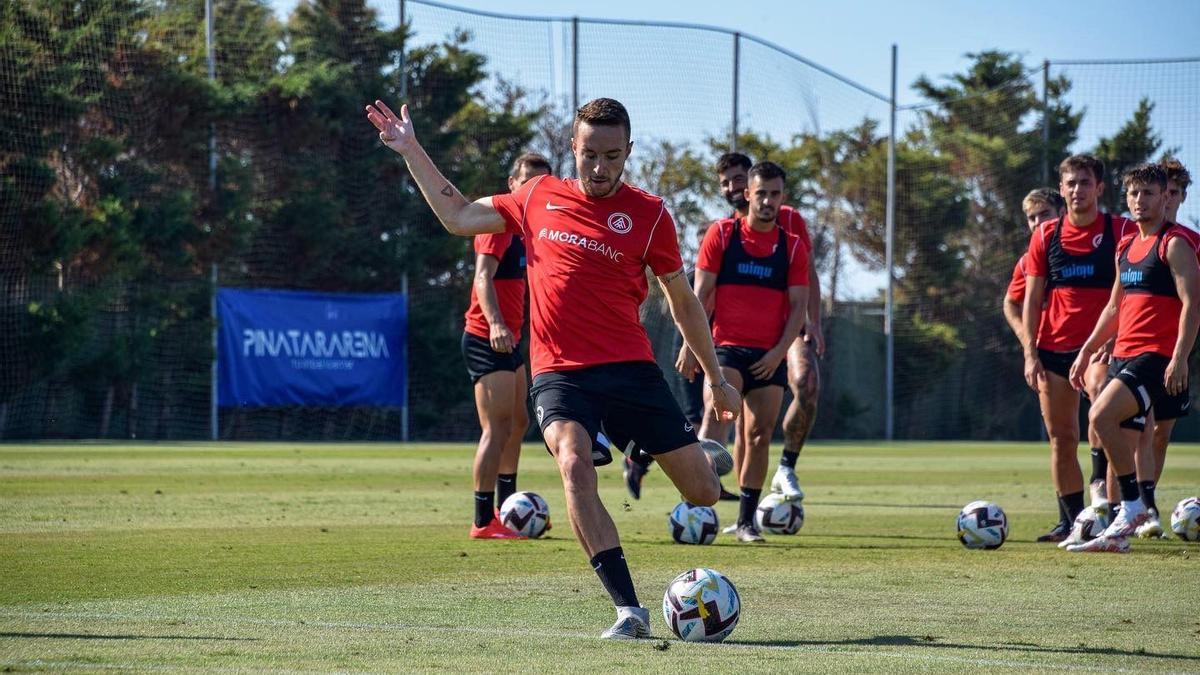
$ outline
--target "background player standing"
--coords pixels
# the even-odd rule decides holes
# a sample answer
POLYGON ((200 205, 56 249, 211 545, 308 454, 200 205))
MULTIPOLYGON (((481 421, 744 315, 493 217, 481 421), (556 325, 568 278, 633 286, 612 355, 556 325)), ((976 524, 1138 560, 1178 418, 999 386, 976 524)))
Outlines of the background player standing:
POLYGON ((1108 302, 1087 342, 1083 345, 1071 369, 1071 383, 1082 388, 1083 375, 1099 346, 1116 336, 1108 381, 1091 408, 1089 420, 1099 435, 1116 476, 1121 495, 1121 509, 1100 538, 1066 547, 1069 552, 1129 552, 1128 537, 1148 520, 1148 509, 1140 494, 1134 455, 1149 412, 1167 397, 1180 395, 1188 381, 1188 358, 1200 324, 1200 270, 1194 246, 1181 227, 1165 220, 1167 173, 1160 165, 1144 164, 1128 170, 1123 181, 1129 207, 1138 228, 1121 240, 1118 250, 1117 277, 1108 302))
MULTIPOLYGON (((749 204, 749 217, 723 220, 712 225, 702 241, 697 264, 695 290, 703 306, 712 308, 713 335, 724 377, 743 393, 743 453, 738 468, 740 506, 735 531, 738 542, 763 542, 754 520, 768 465, 770 440, 778 419, 788 367, 783 359, 804 326, 808 303, 809 253, 797 236, 788 233, 774 222, 785 197, 785 171, 770 161, 752 166, 745 191, 749 204)), ((725 425, 714 424, 719 438, 727 436, 725 425)))
MULTIPOLYGON (((495 507, 516 491, 516 479, 522 440, 528 424, 526 370, 519 346, 525 311, 525 278, 526 252, 521 236, 507 233, 477 235, 473 239, 475 272, 462 340, 462 351, 472 383, 481 432, 473 468, 475 512, 470 534, 471 538, 488 539, 522 538, 494 519, 495 507)), ((514 161, 508 179, 509 191, 514 191, 531 178, 551 173, 548 161, 539 155, 527 152, 514 161)))

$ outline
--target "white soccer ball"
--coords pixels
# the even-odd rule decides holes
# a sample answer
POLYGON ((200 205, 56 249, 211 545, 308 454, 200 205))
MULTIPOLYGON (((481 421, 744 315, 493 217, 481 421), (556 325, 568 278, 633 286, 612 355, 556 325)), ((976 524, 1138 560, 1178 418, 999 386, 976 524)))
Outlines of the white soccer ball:
POLYGON ((1180 501, 1172 512, 1171 521, 1171 530, 1182 539, 1192 542, 1200 541, 1200 497, 1189 497, 1180 501))
POLYGON ((999 548, 1007 538, 1008 526, 1006 515, 998 505, 984 500, 978 500, 967 504, 957 517, 957 536, 964 547, 971 549, 985 549, 990 550, 999 548))
POLYGON ((530 538, 537 538, 543 535, 547 529, 549 521, 549 509, 547 504, 541 496, 533 492, 524 491, 514 493, 505 500, 500 509, 500 519, 503 525, 515 532, 530 538))
POLYGON ((672 537, 675 542, 683 544, 711 544, 719 532, 719 521, 715 510, 707 506, 698 506, 692 505, 687 502, 680 502, 670 514, 668 524, 672 537))
POLYGON ((790 535, 795 534, 803 527, 805 515, 802 504, 798 501, 787 500, 781 493, 771 493, 761 500, 755 514, 755 521, 759 530, 775 534, 790 535))
POLYGON ((1092 505, 1085 508, 1076 518, 1073 524, 1074 531, 1082 541, 1089 541, 1101 535, 1110 523, 1110 508, 1105 504, 1101 506, 1092 505))
POLYGON ((737 625, 740 615, 740 599, 736 588, 728 578, 716 571, 705 568, 697 568, 681 574, 670 583, 663 598, 663 613, 665 622, 676 636, 687 642, 718 642, 726 638, 737 625))

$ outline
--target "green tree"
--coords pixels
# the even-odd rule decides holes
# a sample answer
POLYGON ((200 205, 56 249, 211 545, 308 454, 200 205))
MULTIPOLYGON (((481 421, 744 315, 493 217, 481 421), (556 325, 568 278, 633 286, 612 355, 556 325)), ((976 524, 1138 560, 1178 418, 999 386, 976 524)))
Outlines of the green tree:
POLYGON ((1121 126, 1113 136, 1100 138, 1093 153, 1104 162, 1106 170, 1106 188, 1101 197, 1101 208, 1110 213, 1119 214, 1127 211, 1121 180, 1125 171, 1138 164, 1151 161, 1162 146, 1162 139, 1153 129, 1150 118, 1155 105, 1147 98, 1142 98, 1131 118, 1121 126))

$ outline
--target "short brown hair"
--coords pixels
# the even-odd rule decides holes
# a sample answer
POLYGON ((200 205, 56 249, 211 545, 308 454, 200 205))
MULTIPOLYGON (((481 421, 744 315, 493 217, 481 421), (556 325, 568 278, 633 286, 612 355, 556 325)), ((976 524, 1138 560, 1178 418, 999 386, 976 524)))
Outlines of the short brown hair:
POLYGON ((594 126, 620 126, 625 130, 627 141, 631 136, 631 127, 630 120, 627 110, 620 102, 610 98, 598 98, 586 103, 577 109, 573 127, 573 133, 578 127, 579 123, 584 122, 594 126))
POLYGON ((1173 157, 1164 158, 1159 164, 1166 172, 1168 181, 1175 182, 1184 193, 1186 191, 1191 182, 1190 174, 1184 165, 1177 159, 1173 157))
POLYGON ((782 167, 775 163, 770 161, 762 161, 752 166, 748 172, 749 178, 758 177, 763 182, 777 178, 786 182, 786 174, 782 167))
POLYGON ((1167 170, 1159 164, 1151 163, 1142 163, 1129 168, 1123 175, 1122 180, 1123 184, 1127 189, 1130 185, 1137 184, 1149 185, 1154 184, 1159 186, 1165 191, 1168 180, 1167 170))
POLYGON ((1068 157, 1062 161, 1058 167, 1058 171, 1060 176, 1068 170, 1087 170, 1092 173, 1097 183, 1101 183, 1104 181, 1105 167, 1103 161, 1091 154, 1076 154, 1068 157))
POLYGON ((747 155, 736 152, 728 152, 721 155, 716 162, 716 169, 717 173, 723 173, 727 170, 734 167, 738 167, 748 171, 752 165, 752 161, 747 155))
POLYGON ((552 167, 546 158, 539 154, 531 152, 528 152, 521 155, 514 160, 510 170, 510 176, 516 178, 521 171, 522 167, 527 167, 529 171, 539 170, 547 174, 552 173, 552 167))
POLYGON ((1022 210, 1028 210, 1034 204, 1040 203, 1049 206, 1056 212, 1061 212, 1066 206, 1065 200, 1057 190, 1043 187, 1032 190, 1026 195, 1022 201, 1022 210))

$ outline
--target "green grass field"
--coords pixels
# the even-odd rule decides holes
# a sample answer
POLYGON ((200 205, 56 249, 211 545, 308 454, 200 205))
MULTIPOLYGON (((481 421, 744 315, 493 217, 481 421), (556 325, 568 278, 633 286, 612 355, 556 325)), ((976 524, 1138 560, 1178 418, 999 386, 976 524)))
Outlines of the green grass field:
MULTIPOLYGON (((569 531, 557 472, 541 446, 527 445, 518 486, 545 496, 556 527, 541 541, 469 541, 471 448, 463 445, 109 444, 0 445, 0 666, 7 671, 203 670, 272 671, 570 672, 1087 671, 1200 671, 1200 546, 1177 541, 1134 542, 1132 555, 1071 555, 1032 540, 1054 520, 1047 448, 1032 444, 814 444, 805 450, 799 465, 808 520, 797 537, 770 536, 765 546, 738 545, 726 534, 709 547, 675 545, 667 533, 666 516, 678 497, 660 470, 648 475, 642 501, 628 500, 616 465, 600 469, 602 496, 617 522, 644 606, 650 607, 656 640, 614 644, 596 639, 613 618, 610 602, 569 531), (714 567, 734 580, 744 601, 741 623, 724 645, 690 645, 673 639, 661 619, 661 594, 674 575, 694 566, 714 567), (954 537, 954 516, 963 504, 978 497, 997 501, 1010 516, 1010 539, 999 551, 965 551, 954 537)), ((1200 446, 1173 446, 1158 500, 1165 510, 1200 490, 1200 446)), ((736 516, 736 503, 717 507, 724 524, 736 516)))

